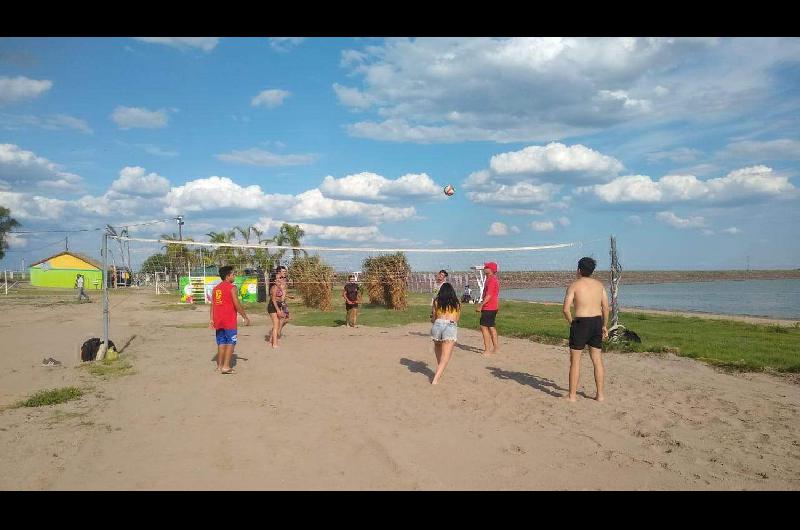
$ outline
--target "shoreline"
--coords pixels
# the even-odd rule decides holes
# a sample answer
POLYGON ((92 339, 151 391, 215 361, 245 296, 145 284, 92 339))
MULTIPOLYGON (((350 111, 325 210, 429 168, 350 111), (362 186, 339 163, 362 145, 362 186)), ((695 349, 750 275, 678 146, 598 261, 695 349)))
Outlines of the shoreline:
MULTIPOLYGON (((789 326, 793 326, 800 322, 800 319, 786 319, 761 316, 700 312, 684 310, 665 310, 644 308, 632 306, 620 306, 621 312, 690 317, 718 320, 730 320, 756 324, 789 326)), ((510 301, 535 304, 558 306, 563 304, 559 302, 553 302, 506 299, 510 301)))

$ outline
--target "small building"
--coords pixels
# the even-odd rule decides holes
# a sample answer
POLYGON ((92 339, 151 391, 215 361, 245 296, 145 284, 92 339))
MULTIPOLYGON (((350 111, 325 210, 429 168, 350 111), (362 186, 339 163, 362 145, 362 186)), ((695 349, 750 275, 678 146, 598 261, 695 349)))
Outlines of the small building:
POLYGON ((31 285, 40 287, 73 288, 78 274, 82 274, 84 278, 84 286, 85 290, 96 289, 102 289, 102 264, 84 255, 69 251, 65 251, 34 263, 29 268, 31 285))

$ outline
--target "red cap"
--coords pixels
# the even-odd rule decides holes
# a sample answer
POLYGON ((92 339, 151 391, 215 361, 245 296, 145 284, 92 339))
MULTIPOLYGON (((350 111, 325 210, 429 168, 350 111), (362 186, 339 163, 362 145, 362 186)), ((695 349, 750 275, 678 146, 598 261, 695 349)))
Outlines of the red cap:
POLYGON ((491 270, 496 274, 498 269, 497 263, 493 262, 487 262, 485 263, 484 264, 484 268, 487 268, 491 270))

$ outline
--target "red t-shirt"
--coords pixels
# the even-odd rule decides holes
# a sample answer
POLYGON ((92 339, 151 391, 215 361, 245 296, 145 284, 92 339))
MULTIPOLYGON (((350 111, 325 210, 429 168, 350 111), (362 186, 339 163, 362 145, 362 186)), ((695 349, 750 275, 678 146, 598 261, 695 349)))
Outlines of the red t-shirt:
POLYGON ((227 281, 223 281, 216 285, 212 291, 212 302, 213 320, 215 329, 237 329, 237 314, 233 300, 235 285, 227 281))
POLYGON ((491 296, 491 300, 482 306, 482 310, 498 310, 499 294, 499 281, 495 275, 487 278, 484 288, 483 295, 484 301, 489 296, 491 296))

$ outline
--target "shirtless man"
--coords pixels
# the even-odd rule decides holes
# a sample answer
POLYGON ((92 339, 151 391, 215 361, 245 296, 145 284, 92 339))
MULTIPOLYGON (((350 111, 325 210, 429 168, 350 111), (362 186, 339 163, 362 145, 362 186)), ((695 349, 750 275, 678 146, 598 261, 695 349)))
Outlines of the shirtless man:
POLYGON ((602 282, 590 277, 596 266, 596 261, 589 257, 584 257, 578 261, 577 279, 567 288, 563 304, 563 313, 570 325, 569 347, 570 351, 569 389, 568 401, 575 402, 579 377, 581 354, 586 345, 590 345, 590 356, 593 364, 597 391, 595 400, 604 401, 604 371, 601 355, 602 340, 608 337, 607 325, 609 313, 609 306, 606 292, 602 282), (574 303, 575 309, 575 318, 571 316, 570 307, 574 303))

